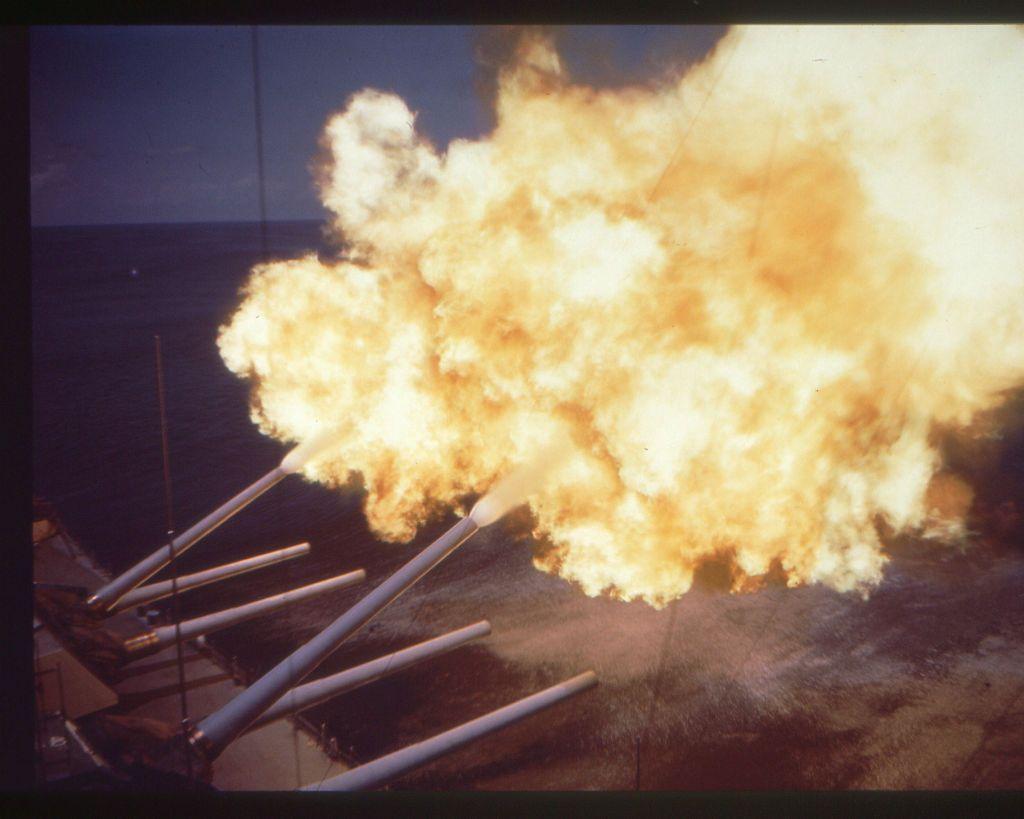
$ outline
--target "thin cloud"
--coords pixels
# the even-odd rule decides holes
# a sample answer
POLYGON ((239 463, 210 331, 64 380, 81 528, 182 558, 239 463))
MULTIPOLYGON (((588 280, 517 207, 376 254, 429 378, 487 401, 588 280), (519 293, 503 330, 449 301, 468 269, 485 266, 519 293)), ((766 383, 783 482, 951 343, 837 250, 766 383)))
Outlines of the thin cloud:
POLYGON ((194 145, 181 145, 168 148, 152 148, 138 153, 148 158, 168 157, 181 156, 193 153, 197 150, 194 145))
POLYGON ((64 163, 49 162, 43 170, 35 172, 30 175, 30 184, 33 191, 39 190, 47 186, 59 181, 65 176, 66 166, 64 163))

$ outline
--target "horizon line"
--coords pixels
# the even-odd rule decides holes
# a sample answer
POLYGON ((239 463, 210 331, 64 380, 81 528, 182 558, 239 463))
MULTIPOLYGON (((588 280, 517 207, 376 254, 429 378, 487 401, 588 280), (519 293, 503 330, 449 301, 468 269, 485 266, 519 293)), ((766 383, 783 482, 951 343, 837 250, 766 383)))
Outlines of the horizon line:
MULTIPOLYGON (((214 219, 212 220, 191 220, 148 222, 110 222, 78 223, 56 223, 30 224, 30 229, 105 227, 183 226, 192 225, 227 224, 239 225, 244 224, 261 225, 261 219, 214 219)), ((266 219, 266 224, 279 224, 317 222, 328 223, 323 217, 310 217, 306 218, 278 219, 266 219)))

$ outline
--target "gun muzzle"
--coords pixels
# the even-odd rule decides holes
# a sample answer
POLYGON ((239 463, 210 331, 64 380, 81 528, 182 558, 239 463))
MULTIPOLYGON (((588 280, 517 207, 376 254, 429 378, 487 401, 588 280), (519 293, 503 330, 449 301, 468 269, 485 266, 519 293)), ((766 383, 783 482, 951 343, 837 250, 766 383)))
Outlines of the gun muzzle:
POLYGON ((232 608, 227 609, 184 621, 177 625, 162 626, 134 636, 125 641, 124 648, 130 659, 157 651, 179 639, 186 640, 217 631, 321 594, 350 586, 365 579, 365 570, 354 571, 232 608))
POLYGON ((96 591, 86 599, 85 603, 88 608, 97 613, 110 611, 126 593, 143 583, 160 569, 243 509, 290 474, 298 472, 313 458, 323 451, 333 439, 333 430, 325 430, 311 437, 288 452, 276 467, 181 534, 96 591))
POLYGON ((109 612, 124 595, 146 580, 170 562, 172 557, 178 557, 200 540, 243 509, 289 474, 278 466, 209 514, 166 545, 161 547, 92 594, 86 601, 87 607, 98 612, 109 612))
POLYGON ((247 730, 254 730, 272 722, 322 703, 332 698, 426 660, 443 654, 490 633, 491 627, 488 621, 480 621, 471 625, 384 656, 335 674, 295 687, 277 701, 254 722, 247 730))
MULTIPOLYGON (((309 542, 296 545, 258 555, 195 573, 178 577, 176 582, 177 592, 181 593, 251 571, 269 566, 307 554, 311 548, 309 542)), ((111 609, 112 613, 133 607, 145 605, 170 596, 174 592, 172 579, 134 588, 119 599, 111 609)))
POLYGON ((295 651, 221 708, 208 716, 197 725, 191 741, 211 760, 218 755, 286 692, 306 677, 343 642, 476 532, 479 527, 471 517, 465 517, 394 573, 317 635, 295 651))
POLYGON ((330 791, 357 791, 378 787, 486 735, 491 734, 596 685, 598 679, 592 670, 591 670, 424 741, 411 745, 317 784, 304 787, 299 790, 330 791))

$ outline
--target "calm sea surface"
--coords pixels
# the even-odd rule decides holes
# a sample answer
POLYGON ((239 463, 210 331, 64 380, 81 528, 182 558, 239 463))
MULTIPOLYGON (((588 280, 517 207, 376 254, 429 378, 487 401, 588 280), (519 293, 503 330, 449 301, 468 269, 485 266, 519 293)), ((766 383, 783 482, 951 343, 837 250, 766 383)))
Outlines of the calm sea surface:
MULTIPOLYGON (((1005 530, 1010 547, 979 541, 965 551, 912 542, 894 545, 885 580, 868 601, 817 587, 728 596, 710 578, 665 610, 584 596, 564 581, 534 570, 522 520, 516 514, 476 536, 334 654, 316 674, 328 673, 485 618, 494 625, 492 637, 335 699, 306 713, 361 761, 417 741, 592 667, 600 678, 599 688, 408 776, 396 785, 415 788, 618 789, 649 788, 1020 787, 1024 782, 1024 728, 999 728, 1024 686, 1024 576, 1019 523, 1005 530), (1020 750, 987 759, 988 743, 1020 750)), ((216 349, 217 328, 229 318, 251 266, 261 255, 256 224, 36 228, 33 233, 33 490, 56 504, 69 530, 113 572, 122 571, 159 545, 165 527, 153 336, 159 332, 163 344, 175 517, 179 532, 278 463, 285 448, 259 434, 248 417, 248 386, 226 370, 216 349)), ((452 522, 438 521, 405 547, 378 543, 365 528, 359 492, 335 493, 291 476, 186 554, 180 569, 192 571, 308 539, 313 551, 303 558, 183 595, 183 616, 194 616, 364 566, 368 582, 221 632, 210 641, 255 671, 265 670, 319 630, 452 522)), ((991 507, 1019 501, 1024 447, 1019 428, 987 483, 991 507)), ((324 248, 318 222, 269 225, 270 256, 288 257, 324 248)))

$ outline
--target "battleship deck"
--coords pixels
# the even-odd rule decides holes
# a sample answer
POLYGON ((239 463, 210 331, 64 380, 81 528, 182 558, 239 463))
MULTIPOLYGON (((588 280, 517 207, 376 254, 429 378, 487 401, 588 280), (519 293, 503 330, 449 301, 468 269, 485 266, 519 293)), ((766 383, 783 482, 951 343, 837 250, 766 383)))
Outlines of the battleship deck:
MULTIPOLYGON (((281 720, 246 734, 230 745, 214 763, 212 785, 221 790, 290 790, 343 772, 347 766, 330 758, 307 732, 297 730, 289 720, 281 720)), ((176 650, 173 646, 124 666, 122 680, 108 683, 119 700, 108 712, 156 720, 171 726, 179 726, 181 717, 176 650)), ((223 705, 244 689, 234 672, 217 663, 210 652, 186 642, 183 652, 189 717, 194 722, 223 705)), ((92 591, 106 581, 101 570, 73 546, 66 535, 58 532, 34 546, 34 578, 36 582, 84 587, 92 591)), ((50 725, 47 739, 48 769, 61 776, 81 773, 104 760, 92 758, 74 734, 73 722, 70 738, 63 735, 62 725, 50 725)), ((118 636, 125 637, 145 630, 149 626, 127 610, 111 617, 104 624, 118 636)))
MULTIPOLYGON (((390 784, 395 790, 740 789, 1019 789, 1024 781, 1024 562, 1018 528, 1009 527, 959 548, 909 539, 892 544, 884 580, 866 601, 816 585, 797 588, 769 587, 745 596, 724 593, 725 579, 709 575, 666 609, 587 596, 533 567, 528 543, 510 543, 507 529, 486 530, 420 582, 416 594, 402 597, 356 638, 341 661, 351 664, 486 615, 495 630, 485 642, 453 653, 444 663, 420 666, 345 695, 345 702, 322 706, 319 715, 359 763, 438 733, 585 668, 594 668, 602 683, 585 697, 455 752, 390 784)), ((388 573, 388 563, 366 561, 373 573, 388 573)), ((280 761, 295 760, 282 736, 280 761)), ((302 762, 301 779, 314 779, 302 762)), ((167 714, 177 720, 173 697, 167 714)))

